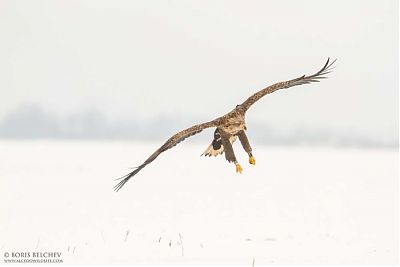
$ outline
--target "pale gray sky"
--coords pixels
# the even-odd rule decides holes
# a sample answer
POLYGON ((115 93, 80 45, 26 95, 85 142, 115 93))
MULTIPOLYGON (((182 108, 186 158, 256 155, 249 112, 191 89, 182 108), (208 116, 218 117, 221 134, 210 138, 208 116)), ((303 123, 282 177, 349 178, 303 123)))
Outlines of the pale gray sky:
POLYGON ((397 138, 398 130, 398 5, 397 1, 221 1, 4 1, 0 1, 0 120, 22 105, 36 104, 48 111, 63 116, 93 109, 104 113, 111 119, 149 119, 159 116, 178 116, 209 119, 222 115, 256 91, 275 82, 315 72, 322 66, 328 56, 339 59, 328 80, 275 93, 264 98, 248 112, 248 121, 278 127, 303 126, 361 133, 382 138, 397 138))

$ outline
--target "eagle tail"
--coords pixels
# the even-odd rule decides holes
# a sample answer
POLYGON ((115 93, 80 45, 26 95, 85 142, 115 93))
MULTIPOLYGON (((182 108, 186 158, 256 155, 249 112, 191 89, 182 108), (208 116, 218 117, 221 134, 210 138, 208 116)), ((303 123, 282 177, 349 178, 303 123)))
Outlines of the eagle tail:
POLYGON ((209 156, 209 157, 213 156, 215 157, 223 153, 224 152, 224 148, 222 144, 219 149, 214 149, 213 144, 210 144, 206 150, 200 155, 203 156, 209 156))
MULTIPOLYGON (((218 138, 214 138, 214 140, 213 141, 201 155, 202 156, 209 156, 209 157, 213 156, 215 157, 224 153, 224 147, 220 138, 219 136, 218 138)), ((234 135, 229 138, 231 144, 236 141, 237 137, 238 136, 234 135)))

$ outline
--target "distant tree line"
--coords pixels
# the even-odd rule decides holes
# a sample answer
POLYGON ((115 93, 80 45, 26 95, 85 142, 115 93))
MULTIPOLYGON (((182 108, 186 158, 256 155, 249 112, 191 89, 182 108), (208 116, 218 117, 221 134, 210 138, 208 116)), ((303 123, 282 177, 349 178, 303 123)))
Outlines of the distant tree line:
MULTIPOLYGON (((42 108, 34 105, 22 107, 10 113, 0 121, 0 138, 25 139, 121 139, 144 140, 155 140, 166 139, 172 134, 184 128, 203 121, 202 119, 190 118, 180 119, 169 117, 159 117, 144 122, 136 119, 118 121, 109 119, 98 111, 86 111, 67 116, 62 118, 49 112, 45 112, 42 108)), ((252 122, 249 128, 249 134, 254 142, 262 144, 277 145, 319 145, 342 146, 371 147, 398 147, 398 137, 376 139, 357 133, 339 132, 328 129, 312 129, 304 127, 296 127, 289 129, 257 123, 252 122)), ((194 140, 211 140, 212 132, 197 136, 194 140)))

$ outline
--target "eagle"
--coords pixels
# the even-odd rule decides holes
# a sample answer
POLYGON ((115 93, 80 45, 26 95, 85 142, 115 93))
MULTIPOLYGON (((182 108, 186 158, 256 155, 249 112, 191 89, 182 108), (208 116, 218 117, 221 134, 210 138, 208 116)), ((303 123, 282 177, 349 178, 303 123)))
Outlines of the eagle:
POLYGON ((281 89, 285 89, 296 86, 320 81, 320 80, 328 77, 324 76, 333 70, 333 65, 336 61, 336 59, 331 62, 329 57, 321 70, 312 75, 308 76, 304 75, 297 78, 276 83, 265 88, 253 94, 242 103, 236 106, 233 110, 222 116, 210 121, 192 126, 177 133, 171 137, 148 158, 131 172, 122 177, 118 178, 119 182, 114 186, 114 190, 118 191, 134 176, 138 173, 146 166, 152 162, 162 153, 170 149, 189 137, 199 133, 207 128, 215 127, 214 136, 211 143, 202 155, 207 156, 216 156, 225 153, 226 160, 230 163, 235 163, 236 173, 242 173, 242 167, 238 162, 233 151, 232 144, 238 138, 245 151, 248 155, 250 164, 255 165, 255 161, 249 141, 245 132, 247 129, 245 119, 246 112, 252 105, 264 96, 281 89))

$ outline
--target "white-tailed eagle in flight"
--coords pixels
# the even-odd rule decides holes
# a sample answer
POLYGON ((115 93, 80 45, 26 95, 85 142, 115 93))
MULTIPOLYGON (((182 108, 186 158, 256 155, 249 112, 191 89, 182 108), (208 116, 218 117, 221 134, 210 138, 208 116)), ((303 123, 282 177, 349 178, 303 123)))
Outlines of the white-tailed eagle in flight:
POLYGON ((113 188, 117 191, 123 187, 128 180, 134 176, 146 166, 156 159, 163 152, 173 147, 187 138, 198 133, 207 128, 216 127, 213 141, 202 155, 209 156, 216 156, 225 152, 225 157, 228 162, 233 162, 236 167, 236 172, 242 173, 242 168, 237 161, 231 144, 238 138, 249 157, 249 163, 254 165, 255 161, 252 150, 245 132, 247 129, 245 119, 246 111, 257 101, 264 96, 278 90, 309 83, 317 82, 326 77, 325 75, 331 72, 334 64, 336 60, 332 61, 328 58, 323 68, 313 75, 307 76, 304 75, 295 79, 279 82, 267 87, 252 95, 241 104, 228 113, 211 121, 196 125, 181 131, 175 134, 171 137, 145 161, 131 172, 120 178, 122 180, 113 188))

